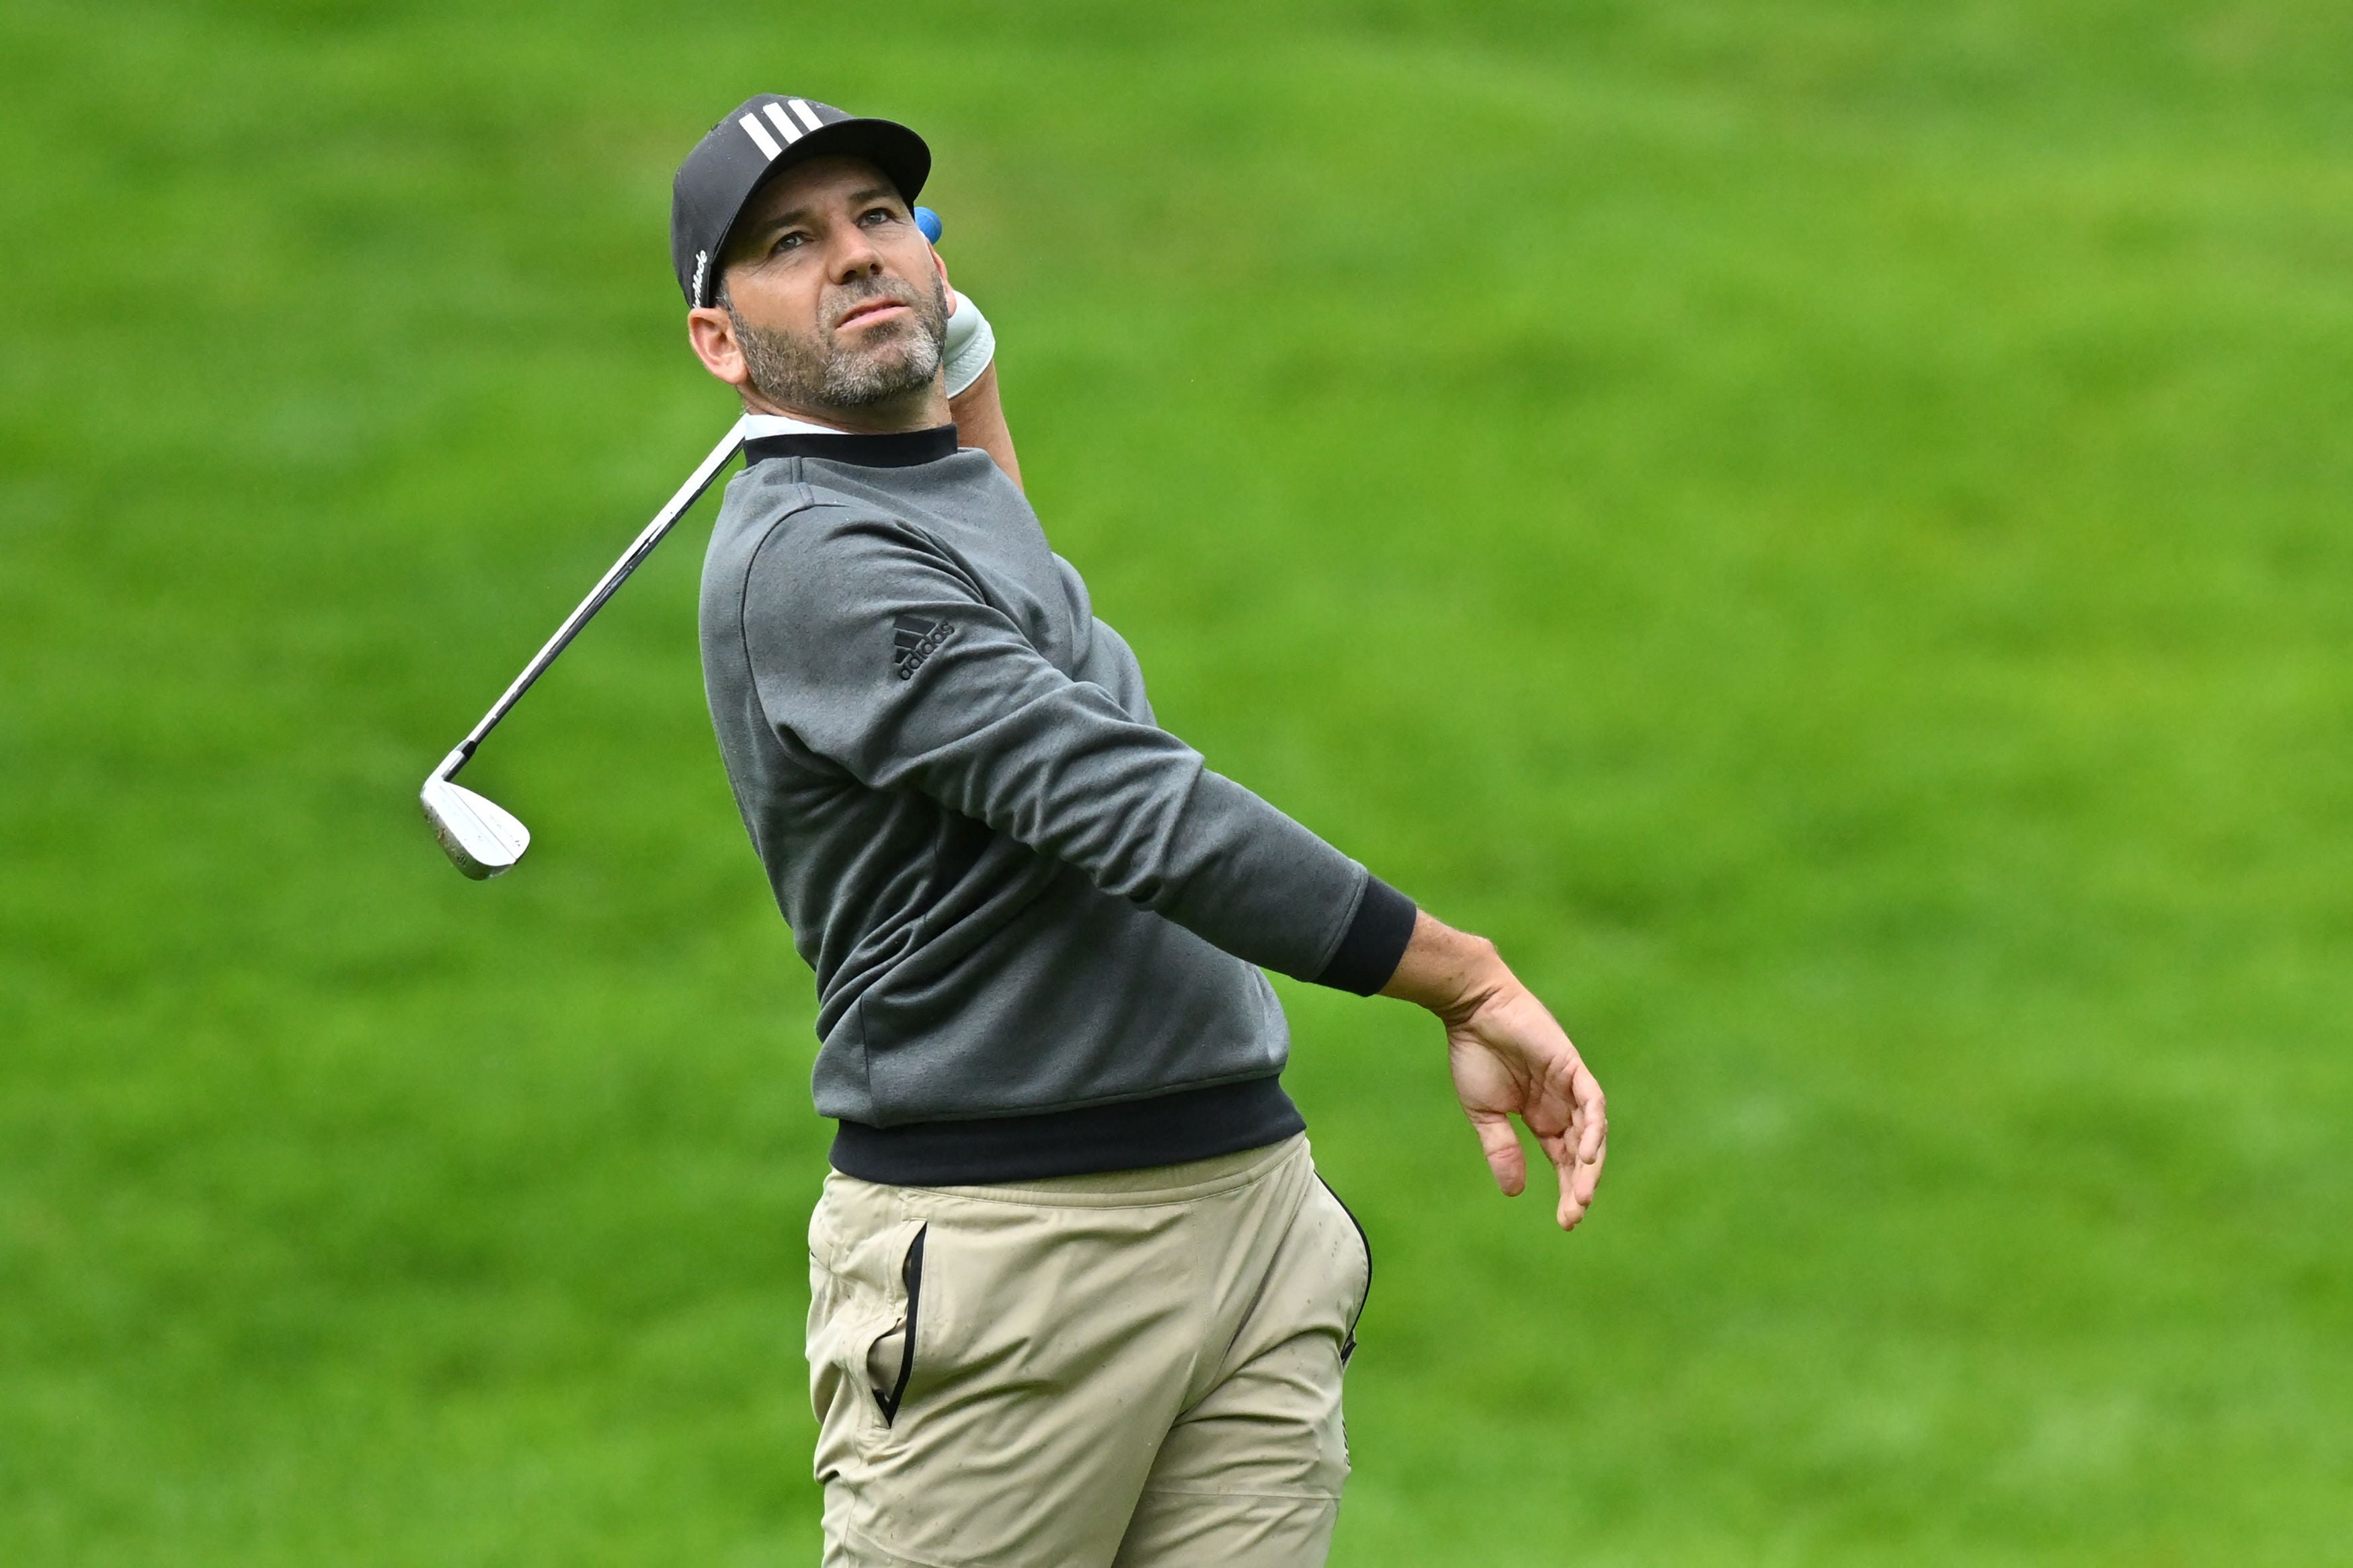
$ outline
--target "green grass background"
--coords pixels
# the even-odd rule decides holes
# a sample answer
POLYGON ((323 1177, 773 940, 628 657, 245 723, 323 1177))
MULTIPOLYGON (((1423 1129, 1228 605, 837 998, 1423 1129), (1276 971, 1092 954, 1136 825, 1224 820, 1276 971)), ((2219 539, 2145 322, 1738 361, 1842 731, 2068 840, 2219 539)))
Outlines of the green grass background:
POLYGON ((12 1564, 746 1564, 814 1560, 801 1233, 826 1136, 806 1104, 812 997, 746 847, 707 731, 692 630, 699 521, 629 587, 472 770, 538 834, 526 866, 487 887, 452 875, 415 813, 416 784, 730 417, 685 351, 663 234, 674 162, 726 105, 772 86, 912 120, 934 140, 951 264, 998 325, 1006 399, 1047 528, 1142 655, 1169 726, 1449 919, 1490 933, 1571 1026, 1611 1091, 1614 1155, 1598 1209, 1573 1238, 1493 1194, 1447 1094, 1434 1030, 1405 1007, 1285 987, 1319 1158, 1370 1228, 1381 1266, 1349 1392, 1356 1468, 1335 1560, 1355 1564, 2353 1563, 2353 15, 2337 0, 1658 0, 834 5, 12 4, 0 18, 0 1561, 12 1564))

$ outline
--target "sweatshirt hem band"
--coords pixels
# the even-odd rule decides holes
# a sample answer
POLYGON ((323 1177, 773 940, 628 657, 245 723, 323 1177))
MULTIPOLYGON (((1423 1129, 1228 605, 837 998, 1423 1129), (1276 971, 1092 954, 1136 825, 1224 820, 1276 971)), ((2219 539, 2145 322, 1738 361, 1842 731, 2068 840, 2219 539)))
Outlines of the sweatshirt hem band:
POLYGON ((829 1157, 833 1168, 860 1180, 896 1185, 926 1186, 986 1184, 1147 1168, 1233 1153, 1278 1142, 1304 1131, 1304 1120, 1273 1076, 1113 1103, 1048 1112, 881 1128, 846 1120, 839 1122, 829 1157))

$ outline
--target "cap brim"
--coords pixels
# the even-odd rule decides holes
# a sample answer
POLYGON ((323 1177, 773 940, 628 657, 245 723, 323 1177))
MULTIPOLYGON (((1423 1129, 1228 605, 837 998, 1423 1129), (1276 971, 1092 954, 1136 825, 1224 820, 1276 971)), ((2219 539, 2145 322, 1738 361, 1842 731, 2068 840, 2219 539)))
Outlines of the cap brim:
POLYGON ((924 186, 933 161, 927 143, 911 129, 897 122, 873 118, 854 118, 830 122, 803 135, 776 157, 741 202, 715 253, 724 258, 743 214, 758 192, 786 171, 817 156, 845 156, 863 159, 880 169, 911 206, 924 186))

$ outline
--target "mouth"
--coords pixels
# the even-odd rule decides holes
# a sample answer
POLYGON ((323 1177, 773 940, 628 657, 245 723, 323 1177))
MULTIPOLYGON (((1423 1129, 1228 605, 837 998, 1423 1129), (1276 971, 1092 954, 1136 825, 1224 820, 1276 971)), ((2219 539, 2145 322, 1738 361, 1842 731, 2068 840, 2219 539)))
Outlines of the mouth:
POLYGON ((849 327, 870 325, 894 316, 910 314, 909 307, 900 300, 885 297, 879 297, 860 302, 842 314, 835 322, 836 331, 849 327))

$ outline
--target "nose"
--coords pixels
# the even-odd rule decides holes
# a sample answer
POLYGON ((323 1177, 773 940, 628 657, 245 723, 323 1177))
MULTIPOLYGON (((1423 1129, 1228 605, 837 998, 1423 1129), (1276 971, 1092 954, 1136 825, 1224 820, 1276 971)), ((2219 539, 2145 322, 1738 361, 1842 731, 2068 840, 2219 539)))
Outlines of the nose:
POLYGON ((861 277, 874 275, 882 269, 882 258, 871 244, 867 231, 862 226, 852 224, 840 227, 830 261, 832 279, 838 283, 849 283, 861 277))

